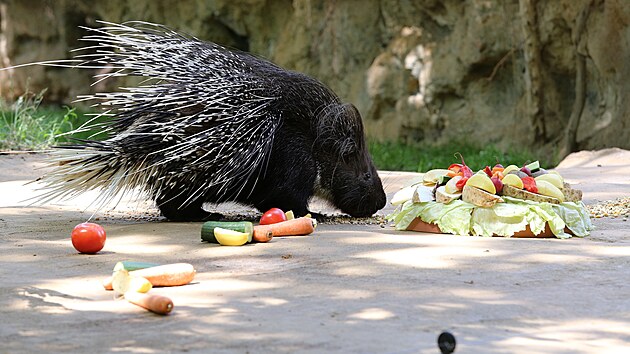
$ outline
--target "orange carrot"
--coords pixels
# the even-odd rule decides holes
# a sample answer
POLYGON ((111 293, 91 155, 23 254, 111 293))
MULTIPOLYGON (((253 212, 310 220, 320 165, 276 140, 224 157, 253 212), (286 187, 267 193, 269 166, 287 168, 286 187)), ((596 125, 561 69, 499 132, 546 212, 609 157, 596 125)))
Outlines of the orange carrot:
POLYGON ((193 280, 196 272, 193 266, 187 263, 175 263, 173 264, 169 264, 137 270, 129 272, 131 276, 140 276, 145 278, 150 281, 153 286, 176 286, 188 284, 193 280))
POLYGON ((165 315, 172 311, 174 305, 171 299, 167 297, 159 295, 143 293, 134 292, 133 290, 128 292, 123 295, 128 301, 134 304, 144 308, 155 313, 165 315))
POLYGON ((285 236, 290 236, 307 235, 313 232, 316 225, 315 219, 305 217, 289 220, 273 224, 265 225, 260 225, 254 226, 253 239, 263 238, 267 235, 271 235, 272 237, 285 236))
POLYGON ((252 235, 252 241, 255 242, 262 243, 269 242, 273 237, 273 235, 271 231, 263 232, 264 231, 258 232, 254 231, 252 235))
MULTIPOLYGON (((178 286, 190 283, 193 279, 196 272, 193 266, 187 263, 174 263, 136 270, 129 272, 129 274, 144 277, 154 286, 178 286)), ((107 290, 113 290, 112 281, 112 277, 111 276, 104 279, 102 282, 103 287, 107 290)))
POLYGON ((113 280, 113 276, 109 276, 102 281, 102 286, 103 284, 104 289, 109 291, 113 290, 113 286, 112 284, 113 280))

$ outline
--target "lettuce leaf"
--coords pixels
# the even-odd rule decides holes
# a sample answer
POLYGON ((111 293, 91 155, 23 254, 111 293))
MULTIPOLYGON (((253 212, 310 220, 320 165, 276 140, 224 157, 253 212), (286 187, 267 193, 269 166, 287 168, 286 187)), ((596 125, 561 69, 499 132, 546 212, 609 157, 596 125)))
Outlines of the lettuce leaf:
POLYGON ((475 208, 472 214, 472 230, 474 235, 483 236, 491 236, 495 235, 504 236, 512 236, 514 233, 525 229, 530 219, 536 227, 540 220, 536 216, 529 215, 529 207, 520 205, 504 203, 497 203, 491 208, 475 208))
POLYGON ((586 237, 594 228, 590 219, 590 215, 584 204, 581 201, 577 203, 571 202, 565 202, 558 205, 552 205, 553 210, 564 220, 568 229, 577 237, 586 237))
POLYGON ((388 216, 388 220, 393 221, 397 230, 405 230, 417 216, 423 221, 438 225, 443 232, 464 235, 470 234, 470 223, 471 213, 475 206, 460 200, 456 200, 448 204, 433 202, 414 203, 410 201, 406 202, 393 213, 388 216))
POLYGON ((506 203, 498 203, 491 208, 481 208, 460 200, 455 200, 448 204, 433 202, 414 203, 410 200, 397 208, 395 212, 388 216, 388 220, 393 221, 397 230, 405 230, 417 216, 424 222, 437 224, 443 232, 460 235, 469 235, 488 236, 497 235, 509 237, 516 232, 524 230, 528 225, 533 233, 537 234, 543 231, 548 223, 553 234, 559 238, 570 238, 570 234, 564 232, 566 226, 575 236, 582 237, 587 236, 593 228, 588 212, 582 202, 576 203, 566 202, 558 205, 546 203, 541 203, 508 197, 503 197, 506 203))

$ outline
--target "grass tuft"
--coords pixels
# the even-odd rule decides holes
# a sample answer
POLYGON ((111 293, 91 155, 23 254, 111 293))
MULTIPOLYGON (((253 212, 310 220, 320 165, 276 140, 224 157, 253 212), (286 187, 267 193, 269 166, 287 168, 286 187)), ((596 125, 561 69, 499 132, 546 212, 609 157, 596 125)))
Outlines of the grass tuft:
MULTIPOLYGON (((518 150, 502 150, 493 145, 480 146, 472 143, 450 143, 446 145, 438 146, 423 144, 410 145, 399 142, 385 142, 369 141, 368 144, 375 166, 380 170, 422 172, 438 168, 446 168, 453 163, 461 163, 459 156, 455 157, 456 153, 460 153, 464 158, 467 165, 474 171, 480 170, 487 165, 492 166, 498 162, 505 166, 512 164, 519 166, 539 159, 532 153, 524 149, 518 150)), ((546 164, 547 162, 540 158, 542 167, 553 167, 546 164)))
POLYGON ((65 134, 75 129, 89 119, 85 114, 78 113, 75 108, 65 107, 42 107, 41 103, 45 90, 37 94, 28 92, 21 96, 14 102, 10 103, 0 99, 0 151, 12 150, 17 151, 34 151, 45 150, 57 144, 69 141, 65 134))

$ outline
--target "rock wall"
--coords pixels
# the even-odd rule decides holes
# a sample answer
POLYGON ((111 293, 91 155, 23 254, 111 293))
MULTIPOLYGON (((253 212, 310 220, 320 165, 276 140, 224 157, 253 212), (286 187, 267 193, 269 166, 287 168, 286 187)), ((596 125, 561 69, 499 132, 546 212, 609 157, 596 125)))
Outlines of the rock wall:
MULTIPOLYGON (((565 0, 547 1, 525 0, 416 0, 219 0, 213 1, 191 0, 99 0, 0 0, 0 65, 6 66, 35 61, 68 58, 68 50, 80 46, 81 25, 98 26, 96 20, 112 21, 141 20, 160 23, 203 39, 256 53, 286 68, 307 73, 326 83, 346 101, 353 102, 362 113, 368 135, 381 140, 429 141, 437 144, 450 140, 494 143, 504 147, 525 147, 548 154, 557 154, 565 144, 567 127, 576 126, 574 149, 588 149, 612 146, 630 148, 630 112, 625 100, 629 95, 630 9, 626 0, 565 0), (585 83, 583 90, 577 89, 582 79, 585 83)), ((47 67, 29 67, 0 72, 0 90, 3 97, 19 96, 27 84, 32 92, 48 87, 47 100, 68 103, 78 94, 115 87, 122 83, 107 82, 90 88, 91 72, 47 67)))

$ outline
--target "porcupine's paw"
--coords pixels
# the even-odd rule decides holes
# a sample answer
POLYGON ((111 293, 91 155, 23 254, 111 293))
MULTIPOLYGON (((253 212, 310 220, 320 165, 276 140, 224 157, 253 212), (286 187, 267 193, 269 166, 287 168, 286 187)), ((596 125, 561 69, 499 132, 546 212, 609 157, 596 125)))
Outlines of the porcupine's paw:
POLYGON ((202 208, 203 203, 196 203, 183 207, 178 203, 171 203, 167 202, 162 204, 158 203, 158 207, 160 210, 162 215, 170 221, 196 221, 219 220, 223 219, 223 215, 216 213, 212 213, 207 211, 202 208))

